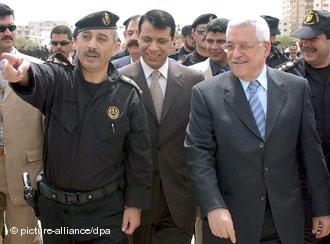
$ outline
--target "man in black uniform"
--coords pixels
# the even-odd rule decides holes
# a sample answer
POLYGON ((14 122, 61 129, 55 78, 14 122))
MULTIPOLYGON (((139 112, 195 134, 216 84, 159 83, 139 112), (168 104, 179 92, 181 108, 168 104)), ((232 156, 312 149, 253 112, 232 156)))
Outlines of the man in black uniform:
POLYGON ((268 25, 270 29, 270 40, 272 44, 270 52, 266 60, 266 64, 270 67, 275 68, 279 65, 282 64, 288 60, 288 58, 285 54, 283 50, 275 46, 274 43, 276 38, 277 37, 275 36, 280 34, 279 28, 278 30, 279 19, 271 16, 263 15, 260 17, 264 18, 268 25))
POLYGON ((133 81, 119 74, 110 63, 111 55, 115 52, 117 16, 106 10, 88 15, 76 23, 78 30, 76 45, 78 62, 76 66, 49 63, 40 65, 30 64, 21 58, 8 54, 1 55, 5 58, 4 76, 11 84, 16 93, 26 101, 39 109, 46 117, 45 124, 44 179, 39 184, 40 195, 38 203, 43 229, 50 229, 54 232, 44 232, 44 243, 121 243, 129 243, 125 234, 131 235, 140 222, 141 210, 149 207, 152 170, 150 155, 150 139, 145 111, 140 98, 140 89, 133 81))
MULTIPOLYGON (((294 36, 300 38, 299 44, 303 58, 304 70, 304 76, 309 82, 311 90, 311 99, 315 115, 316 123, 316 127, 321 139, 323 151, 325 156, 328 169, 330 168, 330 13, 325 11, 317 10, 310 10, 305 17, 302 27, 293 33, 291 34, 294 36)), ((318 241, 312 241, 311 236, 307 236, 309 243, 330 243, 330 235, 318 241)), ((289 71, 296 67, 291 67, 286 71, 289 71)))
POLYGON ((196 42, 192 36, 192 26, 190 25, 185 25, 181 30, 182 40, 184 44, 185 45, 173 54, 169 56, 169 57, 178 61, 183 60, 185 57, 187 55, 194 51, 194 50, 196 46, 196 42))
POLYGON ((196 49, 191 53, 186 56, 182 59, 180 61, 183 65, 188 66, 204 61, 209 57, 208 52, 206 48, 206 32, 207 24, 214 19, 218 17, 217 16, 213 14, 203 14, 196 18, 192 25, 192 35, 196 42, 196 49))

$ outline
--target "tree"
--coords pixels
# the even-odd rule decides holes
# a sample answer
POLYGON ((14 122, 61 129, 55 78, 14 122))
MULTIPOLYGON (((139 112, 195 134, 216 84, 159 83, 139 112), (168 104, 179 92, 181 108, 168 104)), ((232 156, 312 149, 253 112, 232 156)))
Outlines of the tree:
POLYGON ((292 42, 296 42, 297 40, 297 38, 287 35, 285 35, 277 37, 276 41, 279 41, 282 46, 285 47, 290 46, 288 45, 292 42))

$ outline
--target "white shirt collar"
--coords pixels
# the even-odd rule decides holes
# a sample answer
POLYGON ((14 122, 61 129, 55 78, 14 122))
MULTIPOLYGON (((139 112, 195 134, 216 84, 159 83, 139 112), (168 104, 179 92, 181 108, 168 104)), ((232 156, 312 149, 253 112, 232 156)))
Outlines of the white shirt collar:
MULTIPOLYGON (((266 64, 263 69, 259 75, 256 79, 260 84, 263 89, 267 91, 267 69, 266 64)), ((250 81, 245 81, 240 79, 242 85, 245 92, 247 92, 248 85, 250 84, 250 81)))
MULTIPOLYGON (((151 74, 154 70, 155 69, 151 68, 148 64, 146 64, 141 55, 140 59, 141 65, 144 72, 146 78, 148 79, 151 74)), ((169 62, 168 57, 165 62, 158 70, 167 81, 168 74, 169 62)))

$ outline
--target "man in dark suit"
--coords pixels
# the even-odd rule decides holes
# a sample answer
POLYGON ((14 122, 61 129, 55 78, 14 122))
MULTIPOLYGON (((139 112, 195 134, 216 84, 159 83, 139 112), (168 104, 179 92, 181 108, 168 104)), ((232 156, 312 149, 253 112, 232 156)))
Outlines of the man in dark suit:
POLYGON ((152 205, 150 210, 142 211, 141 227, 134 233, 133 244, 166 244, 170 243, 181 244, 190 244, 195 220, 196 206, 191 185, 187 173, 187 166, 184 156, 183 144, 185 135, 185 129, 189 119, 191 92, 192 86, 205 78, 201 73, 187 68, 168 58, 175 31, 175 23, 173 17, 167 12, 160 10, 151 10, 141 17, 139 24, 140 61, 123 68, 120 72, 125 75, 135 79, 143 91, 142 99, 146 107, 152 143, 152 156, 154 171, 152 195, 152 205))
POLYGON ((136 15, 131 17, 124 22, 126 29, 124 33, 126 45, 126 49, 127 49, 129 55, 121 57, 112 61, 112 64, 118 69, 130 64, 138 61, 140 57, 138 38, 139 33, 138 32, 138 26, 139 20, 141 16, 140 15, 136 15))
POLYGON ((298 168, 303 166, 306 170, 313 211, 313 231, 318 239, 330 233, 330 182, 315 125, 308 84, 305 79, 269 68, 265 63, 271 47, 269 40, 269 28, 262 18, 251 19, 229 22, 226 37, 227 42, 225 46, 232 71, 211 78, 195 86, 192 93, 192 109, 185 142, 188 164, 203 218, 203 242, 209 244, 228 243, 228 237, 232 243, 273 243, 300 244, 304 243, 304 212, 298 168))

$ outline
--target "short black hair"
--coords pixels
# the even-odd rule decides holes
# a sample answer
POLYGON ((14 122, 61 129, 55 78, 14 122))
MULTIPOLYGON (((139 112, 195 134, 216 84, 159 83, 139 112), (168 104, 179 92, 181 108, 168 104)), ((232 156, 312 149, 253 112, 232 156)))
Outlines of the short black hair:
POLYGON ((330 39, 330 32, 325 32, 326 38, 326 39, 330 39))
POLYGON ((141 34, 141 28, 142 24, 146 21, 150 22, 155 28, 160 29, 165 29, 169 26, 171 31, 170 34, 173 39, 175 32, 175 27, 176 29, 174 18, 168 12, 161 10, 154 9, 156 10, 151 10, 146 13, 140 18, 138 28, 138 29, 141 34))
POLYGON ((60 25, 56 26, 52 29, 50 34, 50 38, 52 38, 52 35, 55 34, 67 34, 68 36, 68 38, 71 42, 72 38, 72 32, 70 28, 64 25, 60 25))
POLYGON ((142 16, 140 15, 136 15, 132 16, 124 21, 123 24, 125 26, 125 30, 127 30, 129 25, 132 21, 137 20, 142 16))
POLYGON ((292 46, 294 46, 298 48, 298 47, 297 43, 293 42, 291 42, 290 44, 289 42, 289 47, 292 46))
POLYGON ((3 17, 12 15, 14 18, 14 13, 13 9, 12 9, 7 5, 6 4, 0 3, 0 17, 3 17))
POLYGON ((211 32, 218 33, 216 32, 226 33, 227 28, 229 20, 224 18, 218 18, 209 22, 207 26, 207 33, 210 32, 211 32))

